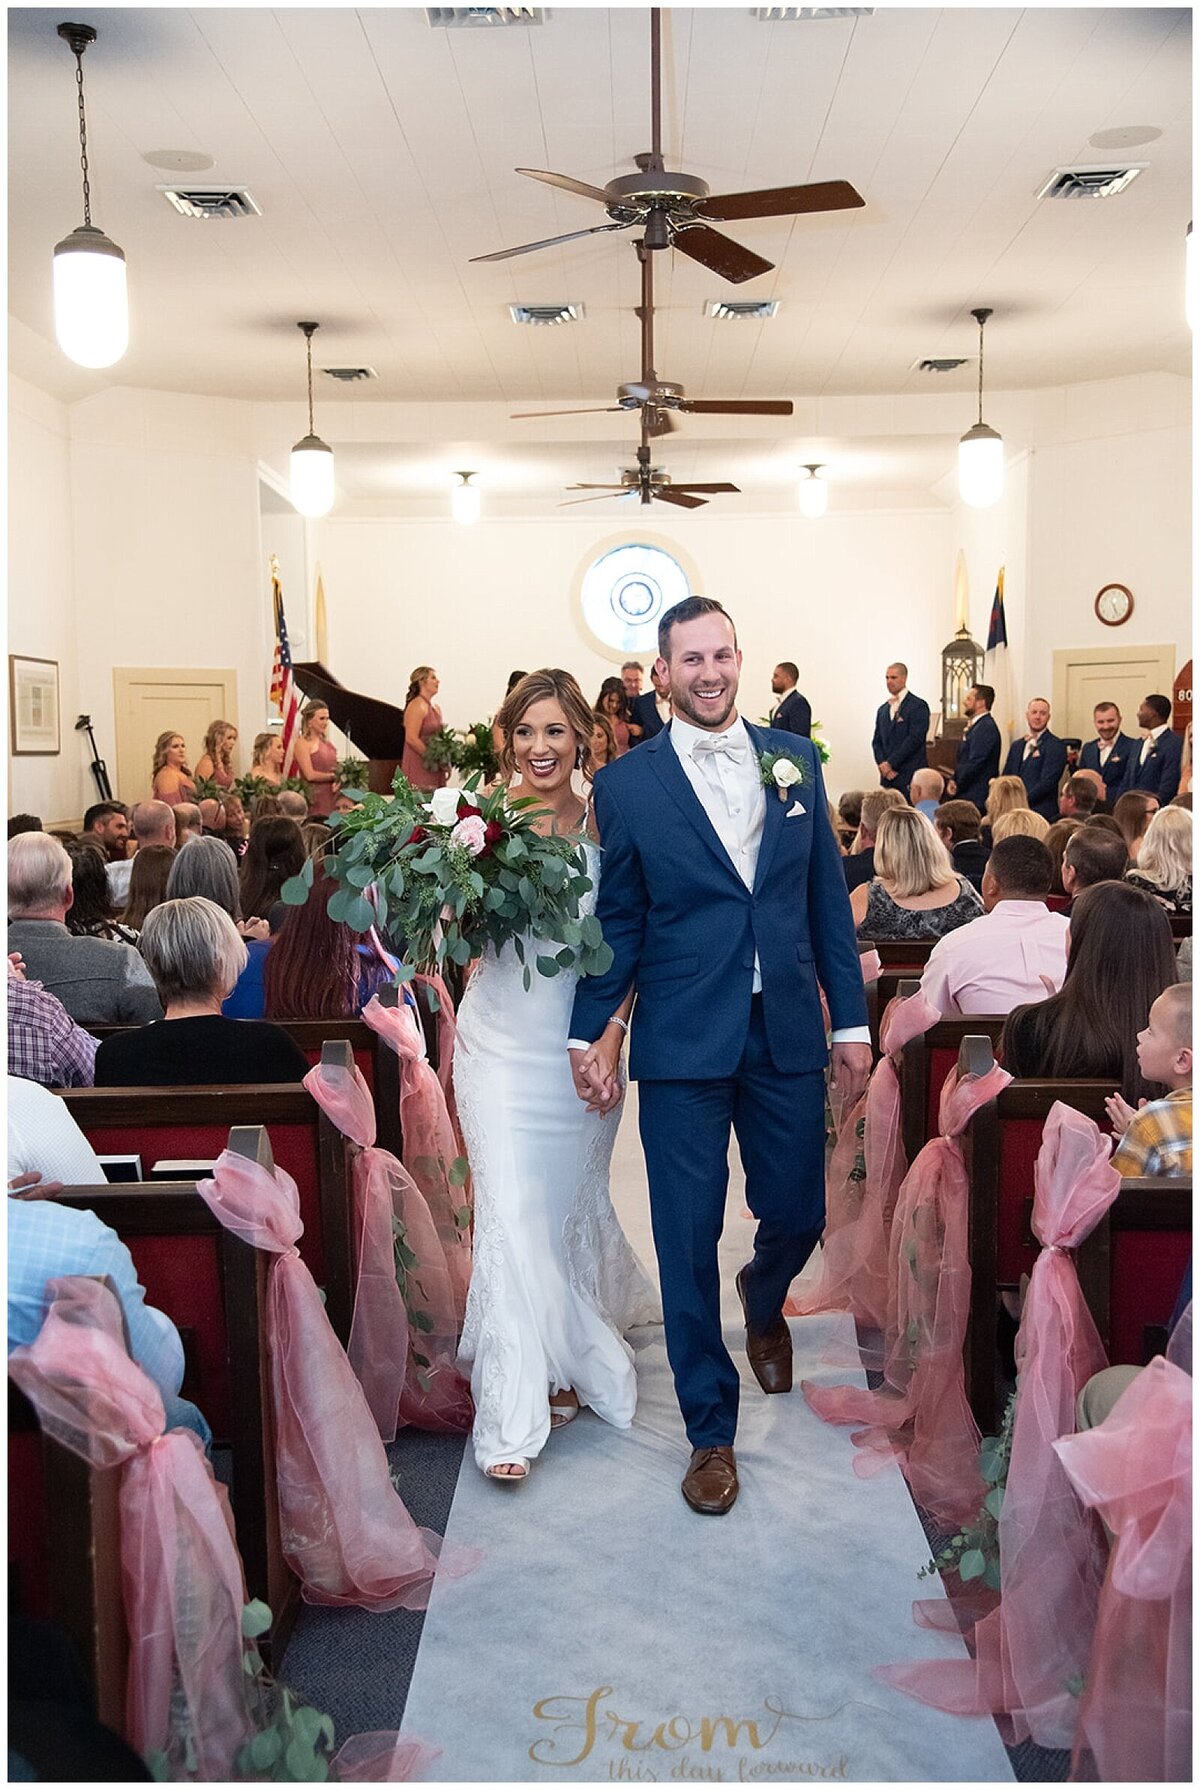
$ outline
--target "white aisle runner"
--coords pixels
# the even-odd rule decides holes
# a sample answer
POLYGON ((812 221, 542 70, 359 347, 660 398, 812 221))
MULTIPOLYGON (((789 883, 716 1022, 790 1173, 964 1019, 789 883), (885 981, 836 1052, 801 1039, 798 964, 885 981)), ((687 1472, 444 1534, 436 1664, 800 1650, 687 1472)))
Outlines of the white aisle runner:
MULTIPOLYGON (((735 1509, 720 1518, 692 1514, 678 1491, 688 1452, 659 1328, 635 1333, 640 1402, 632 1431, 614 1432, 588 1412, 552 1436, 525 1483, 499 1487, 480 1476, 467 1447, 446 1539, 483 1548, 484 1561, 468 1579, 437 1584, 426 1619, 405 1712, 404 1730, 443 1749, 427 1775, 440 1781, 727 1782, 1012 1780, 1008 1759, 992 1721, 950 1717, 913 1702, 870 1676, 872 1663, 962 1654, 958 1640, 915 1627, 911 1601, 937 1589, 916 1576, 929 1553, 904 1483, 895 1467, 862 1481, 852 1472, 849 1432, 820 1423, 800 1395, 765 1397, 747 1369, 733 1277, 751 1247, 735 1153, 722 1258, 727 1341, 743 1372, 737 1448, 741 1490, 735 1509)), ((649 1268, 653 1263, 634 1093, 628 1101, 614 1158, 614 1200, 630 1237, 649 1268)), ((792 1320, 797 1376, 835 1383, 849 1376, 820 1359, 839 1318, 792 1320)))

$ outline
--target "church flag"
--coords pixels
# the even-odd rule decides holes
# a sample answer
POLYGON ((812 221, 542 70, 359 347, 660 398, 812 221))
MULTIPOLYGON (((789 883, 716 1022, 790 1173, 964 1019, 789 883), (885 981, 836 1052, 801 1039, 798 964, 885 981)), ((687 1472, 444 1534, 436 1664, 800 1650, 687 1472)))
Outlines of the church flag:
POLYGON ((992 686, 995 692, 992 714, 1006 746, 1012 735, 1013 719, 1008 644, 1004 607, 1004 567, 998 571, 996 588, 989 623, 984 662, 984 681, 992 686))
POLYGON ((282 591, 278 573, 278 563, 272 560, 272 594, 275 634, 275 645, 270 688, 270 700, 278 709, 283 719, 282 736, 284 748, 283 776, 292 775, 294 767, 294 748, 298 722, 299 702, 292 674, 292 663, 284 613, 282 591))

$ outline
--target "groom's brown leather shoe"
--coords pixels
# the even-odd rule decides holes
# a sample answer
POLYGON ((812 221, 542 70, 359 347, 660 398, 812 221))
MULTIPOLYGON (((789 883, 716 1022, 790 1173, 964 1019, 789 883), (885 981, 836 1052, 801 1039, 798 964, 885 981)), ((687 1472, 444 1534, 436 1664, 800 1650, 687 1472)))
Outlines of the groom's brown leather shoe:
POLYGON ((733 1447, 729 1445, 695 1449, 681 1486, 683 1496, 693 1510, 701 1514, 723 1514, 731 1508, 737 1498, 739 1485, 733 1447))
POLYGON ((781 1312, 772 1324, 762 1331, 753 1331, 749 1324, 744 1283, 747 1270, 744 1266, 736 1277, 735 1284, 746 1323, 746 1348, 748 1360, 758 1382, 766 1393, 785 1393, 791 1391, 793 1380, 793 1359, 791 1338, 786 1319, 781 1312))

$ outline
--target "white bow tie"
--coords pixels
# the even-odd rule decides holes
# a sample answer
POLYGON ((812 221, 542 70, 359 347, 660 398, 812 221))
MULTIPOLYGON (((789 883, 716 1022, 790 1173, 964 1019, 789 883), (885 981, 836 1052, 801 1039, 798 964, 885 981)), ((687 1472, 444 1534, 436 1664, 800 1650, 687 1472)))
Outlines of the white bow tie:
POLYGON ((725 754, 736 761, 742 761, 746 757, 747 741, 732 739, 725 734, 697 741, 692 748, 694 757, 699 758, 703 755, 725 754))

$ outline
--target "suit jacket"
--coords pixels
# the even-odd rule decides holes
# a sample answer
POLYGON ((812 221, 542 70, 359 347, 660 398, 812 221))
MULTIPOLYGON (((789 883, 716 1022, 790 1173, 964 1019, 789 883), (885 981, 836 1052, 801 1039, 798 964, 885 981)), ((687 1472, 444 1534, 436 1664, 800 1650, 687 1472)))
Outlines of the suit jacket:
POLYGON ((48 992, 54 994, 78 1024, 142 1024, 162 1018, 163 1009, 142 958, 134 947, 123 943, 70 934, 65 925, 51 920, 12 920, 8 927, 8 950, 21 952, 29 980, 41 982, 48 992))
POLYGON ((663 730, 663 724, 659 716, 655 692, 651 690, 634 698, 630 706, 630 719, 643 728, 642 738, 633 743, 641 744, 654 737, 663 730))
POLYGON ((785 694, 774 711, 770 724, 775 729, 790 732, 806 738, 811 737, 812 716, 810 703, 796 688, 785 694))
POLYGON ((954 776, 957 798, 973 802, 982 813, 985 807, 990 780, 999 774, 1002 741, 999 729, 990 713, 983 713, 967 730, 957 749, 954 776))
POLYGON ((856 853, 848 854, 842 858, 841 864, 848 893, 872 880, 876 876, 873 845, 856 853))
POLYGON ((1067 751, 1065 742, 1047 730, 1042 735, 1036 752, 1025 760, 1024 755, 1026 743, 1024 737, 1014 740, 1004 765, 1004 775, 1018 775, 1025 785, 1030 808, 1043 816, 1052 824, 1060 818, 1058 808, 1058 788, 1066 769, 1067 751))
POLYGON ((1177 794, 1181 774, 1182 736, 1168 728, 1153 744, 1145 763, 1139 763, 1143 741, 1139 740, 1133 742, 1127 773, 1119 794, 1134 790, 1144 790, 1155 795, 1163 807, 1177 794))
POLYGON ((774 788, 765 791, 762 835, 753 890, 747 887, 717 836, 665 730, 645 747, 610 764, 596 781, 594 800, 603 854, 596 914, 614 957, 607 973, 578 982, 569 1036, 595 1040, 631 986, 637 990, 630 1039, 630 1074, 641 1080, 708 1080, 730 1078, 738 1069, 749 1030, 755 954, 761 969, 763 1014, 772 1060, 783 1075, 821 1071, 828 1060, 819 991, 824 988, 834 1030, 865 1024, 866 1007, 853 923, 816 752, 796 735, 747 725, 754 752, 783 751, 804 766, 804 780, 780 800, 774 788))
POLYGON ((893 721, 890 715, 890 706, 886 701, 878 708, 872 744, 873 756, 877 764, 889 762, 895 774, 890 778, 880 777, 881 787, 900 790, 907 800, 912 775, 915 770, 926 766, 926 741, 930 718, 929 704, 907 691, 893 721))
POLYGON ((1113 800, 1120 794, 1129 769, 1131 754, 1135 759, 1140 752, 1141 740, 1119 733, 1114 740, 1107 762, 1102 765, 1100 761, 1101 742, 1098 738, 1088 742, 1081 747, 1078 769, 1098 771, 1104 780, 1107 800, 1113 800))

